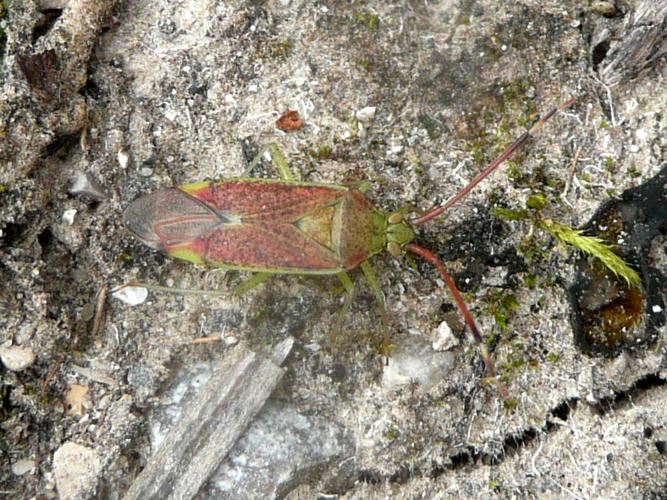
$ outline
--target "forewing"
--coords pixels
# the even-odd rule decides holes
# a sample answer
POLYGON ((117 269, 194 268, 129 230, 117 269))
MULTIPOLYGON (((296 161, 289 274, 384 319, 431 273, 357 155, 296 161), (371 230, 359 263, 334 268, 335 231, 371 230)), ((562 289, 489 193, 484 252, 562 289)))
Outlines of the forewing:
POLYGON ((294 222, 312 210, 335 202, 347 194, 348 189, 341 186, 328 186, 299 183, 291 183, 262 179, 246 179, 242 180, 230 180, 184 185, 179 188, 221 213, 233 214, 245 222, 271 223, 294 222))
POLYGON ((201 246, 193 250, 206 256, 205 260, 214 265, 239 267, 243 268, 279 272, 335 271, 340 269, 340 262, 336 255, 324 246, 309 238, 292 224, 276 224, 254 223, 252 224, 224 225, 211 232, 207 238, 193 243, 201 246))
POLYGON ((191 196, 177 188, 170 188, 152 193, 139 198, 130 204, 123 213, 123 224, 144 243, 153 248, 164 250, 168 247, 184 243, 207 236, 213 230, 228 221, 225 217, 213 210, 203 202, 191 196))
POLYGON ((123 223, 143 242, 172 256, 197 263, 208 263, 212 265, 270 272, 332 273, 341 270, 340 258, 332 249, 331 216, 323 215, 336 212, 331 206, 347 194, 346 188, 245 180, 197 183, 159 191, 137 199, 124 211, 123 223))

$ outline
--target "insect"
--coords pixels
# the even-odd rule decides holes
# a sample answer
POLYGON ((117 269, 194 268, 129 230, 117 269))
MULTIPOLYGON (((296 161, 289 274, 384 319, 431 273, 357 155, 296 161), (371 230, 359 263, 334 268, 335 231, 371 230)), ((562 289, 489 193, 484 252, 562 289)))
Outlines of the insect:
MULTIPOLYGON (((243 292, 274 274, 325 275, 337 274, 351 296, 354 286, 346 272, 360 266, 384 311, 383 295, 378 281, 368 262, 369 258, 385 250, 395 258, 407 252, 417 255, 434 266, 448 287, 481 351, 487 376, 495 380, 495 368, 471 313, 454 281, 439 258, 431 251, 415 243, 416 228, 439 216, 463 198, 526 142, 556 112, 573 104, 573 99, 547 113, 453 198, 417 217, 408 220, 401 212, 385 214, 375 208, 360 189, 343 185, 303 182, 291 173, 284 158, 274 146, 272 153, 282 180, 243 178, 186 184, 154 192, 139 198, 128 206, 123 215, 123 223, 143 243, 168 255, 198 264, 258 273, 246 283, 236 288, 236 292, 243 292)), ((504 388, 497 382, 502 394, 506 395, 504 388)))

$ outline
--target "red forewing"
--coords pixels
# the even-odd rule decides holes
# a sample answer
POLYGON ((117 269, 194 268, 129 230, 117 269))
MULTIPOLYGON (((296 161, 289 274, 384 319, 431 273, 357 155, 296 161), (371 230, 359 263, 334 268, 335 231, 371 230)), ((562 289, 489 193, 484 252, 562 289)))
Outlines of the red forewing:
POLYGON ((254 181, 245 180, 194 184, 159 191, 138 199, 127 208, 124 214, 124 224, 146 244, 178 256, 189 255, 188 259, 223 265, 280 272, 307 270, 318 272, 335 272, 341 269, 340 257, 337 253, 338 243, 334 238, 336 207, 345 200, 349 193, 348 188, 269 181, 254 181))

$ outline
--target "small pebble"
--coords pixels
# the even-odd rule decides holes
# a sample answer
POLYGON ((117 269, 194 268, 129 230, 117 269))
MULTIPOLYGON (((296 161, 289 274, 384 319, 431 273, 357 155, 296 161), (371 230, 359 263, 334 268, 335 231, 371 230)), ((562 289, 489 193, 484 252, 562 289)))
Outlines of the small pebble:
POLYGON ((0 347, 0 359, 6 368, 12 371, 20 371, 30 366, 35 362, 36 356, 34 352, 31 349, 19 346, 13 346, 9 347, 0 347))
POLYGON ((17 461, 12 465, 12 471, 15 475, 20 476, 25 474, 34 472, 35 468, 35 461, 30 459, 21 459, 17 461))
POLYGON ((120 166, 124 169, 126 168, 128 164, 129 156, 124 150, 120 150, 117 155, 117 158, 120 166))
POLYGON ((356 112, 356 118, 361 122, 366 124, 372 122, 375 116, 376 111, 376 107, 366 107, 356 112))
POLYGON ((99 455, 93 449, 71 442, 66 442, 53 454, 53 470, 60 499, 91 498, 98 481, 98 476, 103 468, 99 455))
POLYGON ((129 286, 125 286, 112 292, 112 296, 120 300, 125 303, 133 306, 142 304, 146 299, 148 295, 148 291, 145 287, 129 286))
POLYGON ((171 110, 167 110, 164 115, 169 121, 174 122, 176 119, 178 115, 178 113, 176 110, 170 109, 171 110))
POLYGON ((435 351, 445 351, 450 350, 459 344, 459 339, 453 334, 451 329, 446 321, 442 321, 433 334, 433 341, 432 346, 435 351))
POLYGON ((78 210, 74 209, 68 209, 63 212, 62 219, 63 222, 68 225, 73 225, 74 221, 74 218, 78 210))

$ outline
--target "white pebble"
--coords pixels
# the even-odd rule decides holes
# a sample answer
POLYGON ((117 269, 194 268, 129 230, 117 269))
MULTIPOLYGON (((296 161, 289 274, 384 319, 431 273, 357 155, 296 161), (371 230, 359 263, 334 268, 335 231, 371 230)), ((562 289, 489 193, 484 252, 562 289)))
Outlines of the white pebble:
POLYGON ((30 366, 35 362, 36 356, 34 352, 29 348, 18 346, 12 346, 8 347, 0 347, 0 359, 6 368, 12 371, 20 371, 30 366))
POLYGON ((459 344, 459 339, 453 334, 451 329, 446 321, 444 321, 439 324, 432 337, 433 339, 432 346, 435 351, 445 351, 450 350, 459 344))
POLYGON ((63 212, 62 217, 62 221, 68 225, 73 225, 74 221, 74 218, 78 210, 74 209, 68 209, 63 212))
POLYGON ((117 155, 117 159, 120 166, 124 169, 126 168, 128 164, 129 156, 124 150, 120 150, 117 155))
POLYGON ((124 286, 112 292, 112 296, 116 298, 129 305, 133 306, 142 304, 146 299, 148 295, 148 291, 145 287, 133 286, 124 286))
POLYGON ((365 123, 370 123, 374 119, 376 111, 376 107, 364 107, 356 112, 356 117, 360 122, 365 123))
POLYGON ((53 469, 58 493, 60 498, 91 498, 98 481, 98 477, 102 470, 102 462, 99 455, 95 450, 73 442, 66 442, 53 454, 53 469))
POLYGON ((12 466, 12 471, 16 476, 20 476, 25 474, 34 472, 35 468, 35 461, 30 459, 20 459, 15 462, 12 466))

